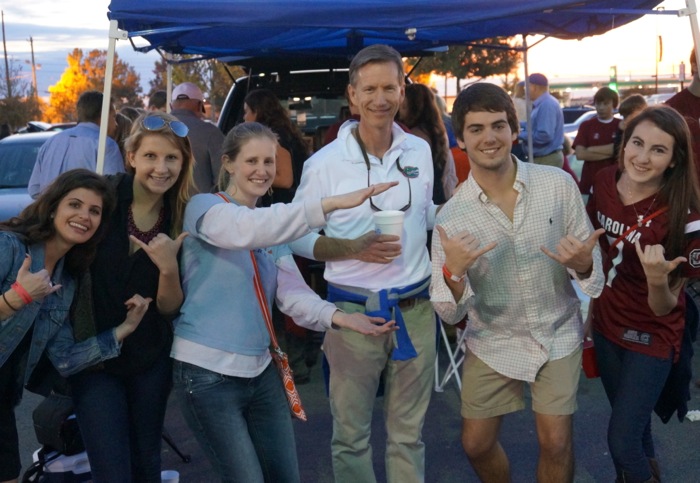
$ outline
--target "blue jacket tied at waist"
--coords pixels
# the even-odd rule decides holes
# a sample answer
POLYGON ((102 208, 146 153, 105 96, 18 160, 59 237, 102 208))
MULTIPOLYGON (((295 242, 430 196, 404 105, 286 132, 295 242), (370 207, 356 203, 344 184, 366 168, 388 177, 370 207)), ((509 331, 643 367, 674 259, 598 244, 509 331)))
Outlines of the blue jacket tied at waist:
POLYGON ((417 353, 410 339, 399 305, 399 300, 414 298, 429 299, 429 292, 430 276, 420 282, 400 288, 385 289, 375 292, 366 289, 329 283, 327 298, 329 302, 348 302, 360 304, 365 306, 365 312, 367 316, 381 317, 387 320, 395 320, 398 328, 395 334, 395 346, 392 352, 392 360, 407 360, 417 357, 417 353))

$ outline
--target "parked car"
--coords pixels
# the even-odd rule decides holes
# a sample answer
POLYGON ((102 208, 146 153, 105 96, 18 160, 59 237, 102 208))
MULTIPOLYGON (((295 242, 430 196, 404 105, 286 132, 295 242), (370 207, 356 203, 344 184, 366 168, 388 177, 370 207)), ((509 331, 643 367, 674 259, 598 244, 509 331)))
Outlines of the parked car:
POLYGON ((13 135, 0 140, 0 220, 6 220, 19 214, 32 200, 28 193, 27 186, 40 148, 48 139, 57 133, 57 131, 43 131, 39 132, 13 135))
POLYGON ((677 93, 673 92, 671 93, 662 93, 654 94, 646 96, 647 104, 651 106, 652 105, 663 104, 677 93))
POLYGON ((588 105, 580 105, 576 106, 564 107, 562 110, 564 117, 564 124, 570 124, 574 122, 582 115, 588 112, 595 111, 595 107, 588 105))
POLYGON ((26 126, 21 128, 16 132, 19 134, 31 133, 47 131, 61 131, 73 127, 78 124, 76 122, 54 123, 53 124, 40 121, 29 121, 26 126))

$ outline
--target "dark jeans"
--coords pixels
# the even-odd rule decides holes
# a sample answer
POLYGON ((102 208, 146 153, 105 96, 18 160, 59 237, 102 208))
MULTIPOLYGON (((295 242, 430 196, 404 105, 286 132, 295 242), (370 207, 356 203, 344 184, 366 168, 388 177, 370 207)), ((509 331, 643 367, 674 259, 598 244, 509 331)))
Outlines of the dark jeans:
POLYGON ((290 413, 281 380, 272 362, 259 376, 248 378, 225 376, 191 364, 175 361, 173 375, 176 394, 188 424, 211 461, 223 482, 267 483, 296 483, 300 481, 293 428, 290 413))
POLYGON ((146 372, 129 376, 119 376, 100 371, 85 371, 70 378, 77 418, 90 463, 93 481, 98 483, 161 482, 161 439, 168 396, 172 385, 172 361, 165 351, 157 361, 146 372))
POLYGON ((15 350, 0 368, 0 481, 12 480, 19 477, 21 469, 19 450, 18 432, 16 427, 15 408, 21 399, 22 389, 21 379, 23 374, 22 367, 26 362, 28 339, 15 350))
POLYGON ((598 366, 605 391, 612 408, 608 429, 608 444, 618 477, 624 473, 626 482, 643 482, 652 477, 648 459, 655 457, 654 447, 651 431, 651 417, 653 409, 663 388, 672 365, 672 357, 662 359, 645 355, 625 349, 594 331, 594 340, 598 366))

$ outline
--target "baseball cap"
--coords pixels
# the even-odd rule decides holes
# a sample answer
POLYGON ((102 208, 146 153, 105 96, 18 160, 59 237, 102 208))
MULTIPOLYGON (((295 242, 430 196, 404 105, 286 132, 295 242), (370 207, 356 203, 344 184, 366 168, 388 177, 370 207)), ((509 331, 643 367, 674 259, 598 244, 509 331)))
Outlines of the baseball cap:
POLYGON ((173 99, 193 99, 201 101, 204 101, 204 97, 202 91, 194 84, 190 82, 185 82, 180 84, 173 89, 172 96, 173 99))
POLYGON ((535 73, 530 75, 528 79, 530 84, 532 84, 542 86, 548 86, 548 80, 545 75, 544 75, 540 73, 535 73))

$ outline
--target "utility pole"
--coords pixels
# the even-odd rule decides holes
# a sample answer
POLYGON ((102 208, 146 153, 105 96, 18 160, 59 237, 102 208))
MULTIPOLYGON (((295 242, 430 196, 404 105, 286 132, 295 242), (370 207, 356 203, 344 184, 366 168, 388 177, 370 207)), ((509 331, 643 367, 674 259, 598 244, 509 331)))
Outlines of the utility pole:
POLYGON ((6 44, 5 35, 4 11, 0 11, 1 16, 2 20, 2 30, 4 53, 4 57, 6 77, 7 93, 7 98, 11 98, 12 96, 10 78, 10 74, 6 44))
POLYGON ((36 72, 36 67, 34 54, 33 43, 33 39, 30 35, 29 43, 30 41, 31 55, 32 80, 33 92, 35 99, 38 98, 38 90, 36 72))

